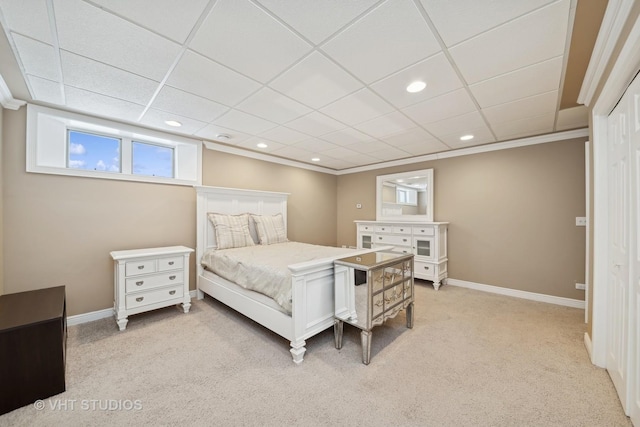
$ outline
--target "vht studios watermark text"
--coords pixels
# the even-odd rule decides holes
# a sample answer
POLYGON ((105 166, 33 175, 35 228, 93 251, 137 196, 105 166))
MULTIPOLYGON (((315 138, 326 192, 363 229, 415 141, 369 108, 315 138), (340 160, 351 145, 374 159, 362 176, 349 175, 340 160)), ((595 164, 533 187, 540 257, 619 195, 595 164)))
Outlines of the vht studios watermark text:
POLYGON ((73 411, 77 410, 86 411, 137 411, 143 409, 142 400, 118 399, 51 399, 47 401, 39 400, 33 403, 36 410, 43 410, 47 409, 55 411, 73 411))

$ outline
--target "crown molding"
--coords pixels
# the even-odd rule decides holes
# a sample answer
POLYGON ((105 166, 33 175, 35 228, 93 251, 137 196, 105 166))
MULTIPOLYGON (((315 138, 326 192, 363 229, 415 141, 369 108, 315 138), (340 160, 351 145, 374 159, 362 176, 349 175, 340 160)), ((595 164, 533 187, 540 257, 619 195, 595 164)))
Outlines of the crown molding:
POLYGON ((5 108, 14 110, 18 110, 21 107, 27 103, 24 101, 14 99, 12 95, 10 90, 6 84, 2 76, 0 74, 0 103, 4 109, 5 108))
POLYGON ((634 4, 634 0, 609 0, 590 60, 577 101, 581 104, 589 106, 608 63, 628 17, 630 10, 634 4))

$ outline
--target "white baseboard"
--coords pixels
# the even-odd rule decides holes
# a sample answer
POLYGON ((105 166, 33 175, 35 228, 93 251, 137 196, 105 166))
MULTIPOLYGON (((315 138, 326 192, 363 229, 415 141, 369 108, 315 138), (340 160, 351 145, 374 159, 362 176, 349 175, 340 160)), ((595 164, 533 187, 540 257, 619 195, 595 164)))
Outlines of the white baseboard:
POLYGON ((457 279, 449 278, 446 280, 446 284, 461 287, 493 293, 520 298, 559 305, 582 309, 585 309, 585 301, 536 293, 512 289, 477 283, 457 279))
MULTIPOLYGON (((79 315, 67 316, 67 326, 71 326, 89 322, 111 317, 114 315, 114 311, 113 307, 109 308, 92 312, 80 314, 79 315)), ((195 299, 197 291, 195 290, 190 290, 189 294, 192 299, 195 299)))

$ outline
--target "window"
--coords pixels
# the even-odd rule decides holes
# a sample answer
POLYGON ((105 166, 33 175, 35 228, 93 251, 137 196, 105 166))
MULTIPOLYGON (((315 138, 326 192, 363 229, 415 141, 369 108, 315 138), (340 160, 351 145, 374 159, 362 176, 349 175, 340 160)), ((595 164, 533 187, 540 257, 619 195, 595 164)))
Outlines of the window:
POLYGON ((196 140, 111 121, 29 104, 27 111, 27 171, 31 172, 100 178, 184 185, 201 185, 201 174, 202 142, 196 140))
POLYGON ((174 174, 174 149, 170 147, 156 145, 134 141, 132 147, 133 174, 139 175, 156 176, 169 178, 173 178, 174 174))
POLYGON ((121 172, 121 161, 120 157, 121 143, 120 139, 72 130, 68 130, 68 160, 67 164, 68 168, 77 169, 111 172, 121 172))

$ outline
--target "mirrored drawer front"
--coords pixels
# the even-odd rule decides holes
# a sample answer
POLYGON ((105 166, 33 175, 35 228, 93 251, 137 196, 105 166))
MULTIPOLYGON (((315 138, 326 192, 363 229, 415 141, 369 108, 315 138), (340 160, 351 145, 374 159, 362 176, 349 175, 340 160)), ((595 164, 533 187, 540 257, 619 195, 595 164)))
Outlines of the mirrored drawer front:
POLYGON ((183 271, 177 271, 173 272, 126 279, 126 293, 154 288, 167 285, 183 283, 183 271))
POLYGON ((416 235, 429 236, 433 236, 435 235, 435 231, 433 227, 413 227, 413 234, 416 235))
POLYGON ((414 261, 414 276, 421 278, 433 278, 435 274, 435 265, 418 261, 414 261))
POLYGON ((158 271, 164 271, 177 269, 181 269, 183 266, 183 257, 172 257, 170 258, 160 258, 158 261, 158 271))
POLYGON ((374 226, 370 225, 359 224, 358 229, 360 231, 372 231, 374 230, 374 226))
POLYGON ((142 274, 152 273, 156 271, 156 263, 154 258, 150 260, 137 261, 127 262, 126 265, 125 272, 126 276, 132 276, 142 274))
POLYGON ((412 233, 412 229, 411 227, 403 226, 395 226, 393 227, 392 228, 392 232, 395 234, 410 234, 412 233))
POLYGON ((156 303, 182 297, 183 295, 183 288, 182 284, 177 286, 169 287, 147 292, 130 294, 126 296, 126 308, 130 309, 142 306, 156 303))
POLYGON ((407 235, 408 236, 400 235, 375 235, 375 242, 379 244, 405 245, 411 245, 411 237, 407 235))

